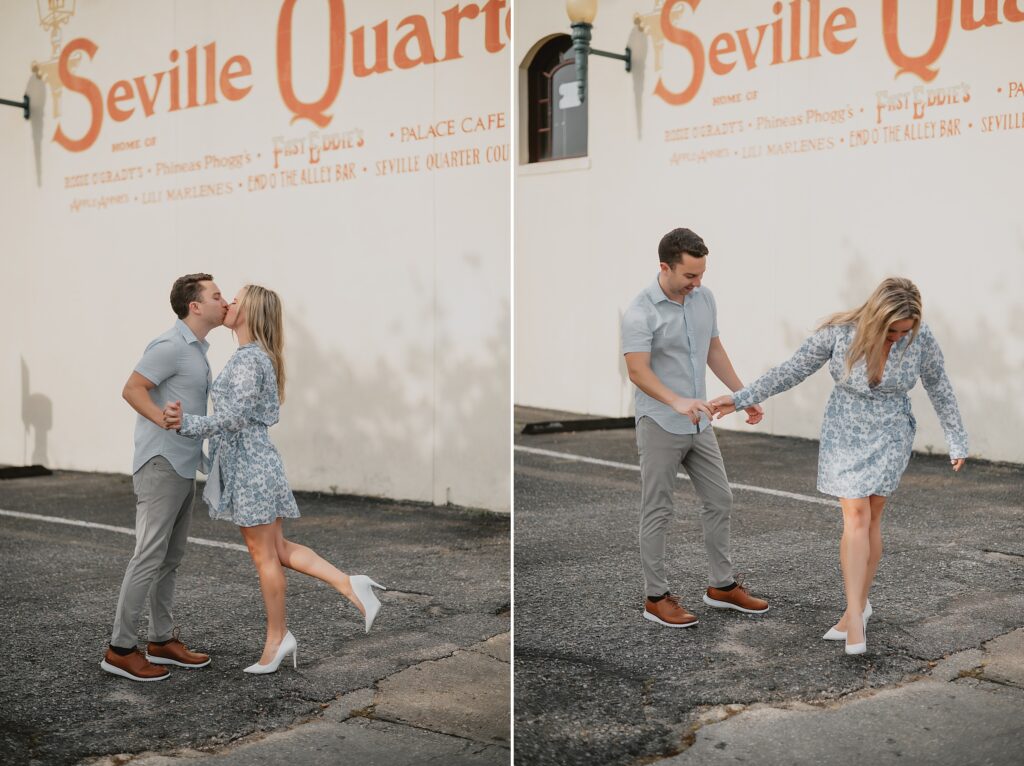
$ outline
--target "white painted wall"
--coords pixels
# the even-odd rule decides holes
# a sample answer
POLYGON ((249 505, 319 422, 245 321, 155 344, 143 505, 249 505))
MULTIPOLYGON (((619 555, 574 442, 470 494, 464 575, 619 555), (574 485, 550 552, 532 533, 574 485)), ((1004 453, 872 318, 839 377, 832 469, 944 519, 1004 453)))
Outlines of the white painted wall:
MULTIPOLYGON (((150 118, 140 111, 121 123, 105 116, 98 139, 87 151, 71 152, 51 140, 57 124, 50 92, 35 130, 12 108, 0 110, 0 221, 4 295, 0 317, 0 463, 42 462, 57 469, 130 471, 134 414, 120 398, 121 387, 148 341, 174 323, 167 297, 174 278, 187 272, 209 271, 229 295, 249 280, 279 290, 285 305, 289 384, 281 422, 272 432, 294 487, 509 510, 510 359, 509 240, 509 129, 507 10, 495 6, 491 51, 487 50, 485 14, 461 21, 461 58, 399 70, 394 46, 413 27, 404 18, 424 13, 438 60, 447 57, 443 2, 332 0, 345 13, 346 41, 341 91, 326 109, 333 119, 324 127, 292 118, 279 89, 276 49, 278 18, 285 2, 150 0, 141 3, 81 2, 63 30, 63 46, 85 36, 99 47, 74 70, 107 92, 114 82, 170 69, 169 52, 201 46, 216 41, 219 64, 240 53, 251 61, 250 93, 240 100, 170 112, 169 74, 150 118), (307 140, 302 156, 279 159, 281 170, 307 171, 354 162, 354 180, 249 192, 252 177, 273 174, 275 137, 307 140), (352 32, 363 25, 372 55, 374 25, 387 23, 390 72, 357 78, 352 69, 352 32), (246 166, 163 176, 156 164, 239 154, 252 158, 246 166), (200 184, 227 183, 231 194, 143 205, 145 195, 200 184), (142 180, 66 189, 68 176, 142 166, 142 180), (327 153, 313 166, 307 156, 311 131, 363 139, 363 144, 327 153), (428 154, 480 150, 478 165, 428 170, 428 154), (422 134, 434 123, 454 119, 456 135, 403 141, 403 128, 422 134), (377 176, 378 163, 416 157, 420 171, 377 176), (71 209, 75 200, 127 194, 125 205, 71 209), (504 115, 487 130, 462 132, 462 118, 504 115), (114 152, 116 142, 148 139, 156 145, 114 152)), ((13 99, 23 93, 33 60, 47 60, 51 38, 40 26, 35 3, 5 3, 0 31, 0 93, 13 99)), ((328 83, 328 1, 299 0, 293 13, 293 83, 299 100, 316 101, 328 83)), ((86 97, 64 89, 59 123, 74 139, 86 134, 91 112, 86 97)), ((211 364, 216 374, 235 347, 228 330, 211 333, 211 364)), ((199 102, 204 100, 205 74, 198 75, 199 102)), ((181 74, 181 101, 187 100, 187 77, 181 74)))
MULTIPOLYGON (((516 168, 515 401, 520 404, 623 417, 632 412, 632 392, 621 357, 618 330, 620 313, 657 272, 657 241, 670 229, 685 225, 703 236, 711 250, 705 282, 716 294, 722 339, 745 382, 788 357, 825 314, 860 304, 883 277, 900 274, 915 280, 923 294, 925 315, 942 345, 976 457, 1024 463, 1024 217, 1021 210, 1020 168, 1024 166, 1024 94, 1018 62, 1024 45, 1024 23, 1009 21, 1002 2, 993 25, 966 32, 960 24, 961 2, 955 2, 949 34, 930 84, 911 74, 900 75, 885 47, 880 2, 820 0, 821 23, 839 7, 852 10, 857 28, 838 37, 857 40, 848 52, 807 60, 808 38, 801 39, 802 60, 772 65, 771 26, 752 70, 746 68, 735 33, 780 19, 770 0, 681 4, 672 25, 696 35, 706 56, 715 36, 732 32, 735 68, 724 76, 706 70, 694 100, 672 107, 653 92, 660 77, 671 92, 681 92, 693 78, 693 57, 681 45, 665 44, 661 71, 657 71, 651 37, 634 28, 634 15, 655 11, 655 0, 602 0, 593 31, 593 47, 618 52, 631 43, 637 59, 631 76, 614 60, 590 58, 589 158, 516 168), (962 93, 966 84, 970 101, 928 109, 920 120, 904 113, 887 113, 876 122, 877 94, 948 88, 962 93), (845 123, 756 130, 757 118, 851 109, 845 123), (881 138, 889 125, 902 135, 932 121, 960 119, 960 136, 886 143, 881 138), (833 140, 835 149, 766 156, 766 145, 819 139, 833 140), (693 138, 699 126, 740 121, 744 132, 693 138), (853 131, 881 129, 879 143, 851 148, 853 131), (715 105, 715 98, 741 93, 741 102, 715 105), (689 129, 689 140, 666 141, 678 129, 689 129), (727 156, 700 160, 701 153, 721 151, 727 156), (760 147, 761 158, 742 157, 760 147)), ((802 386, 768 402, 761 432, 816 438, 831 380, 823 370, 802 386)), ((569 29, 562 3, 523 0, 517 4, 515 63, 523 68, 536 41, 569 29)), ((903 51, 919 56, 929 48, 936 29, 934 3, 899 2, 898 38, 903 51)), ((944 452, 947 445, 922 388, 911 395, 919 424, 916 448, 944 452)), ((790 2, 783 7, 783 57, 789 59, 790 2)), ((709 395, 726 391, 709 373, 709 395)), ((748 429, 739 418, 730 418, 722 427, 748 429)), ((812 2, 800 2, 806 29, 812 2)), ((524 104, 525 82, 520 75, 519 103, 524 104)))

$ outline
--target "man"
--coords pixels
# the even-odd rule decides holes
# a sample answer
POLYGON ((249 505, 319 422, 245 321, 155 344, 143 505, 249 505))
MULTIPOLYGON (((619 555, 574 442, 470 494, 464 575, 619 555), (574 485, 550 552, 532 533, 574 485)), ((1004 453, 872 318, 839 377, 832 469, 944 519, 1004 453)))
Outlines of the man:
MULTIPOLYGON (((718 444, 711 426, 712 408, 707 404, 705 380, 707 366, 733 392, 743 387, 719 338, 714 296, 702 284, 708 250, 702 239, 689 229, 675 229, 663 237, 659 245, 660 271, 656 280, 635 298, 622 319, 622 346, 629 376, 635 387, 636 430, 642 481, 640 544, 646 596, 644 618, 666 627, 681 628, 697 625, 697 620, 669 590, 665 568, 665 531, 674 511, 672 495, 679 466, 685 468, 703 505, 701 517, 710 571, 710 584, 702 600, 711 607, 734 609, 747 613, 765 613, 769 603, 753 596, 734 579, 729 552, 730 517, 732 496, 718 444)), ((757 406, 746 409, 749 424, 760 422, 764 410, 757 406)))
POLYGON ((211 376, 207 356, 209 330, 222 325, 228 307, 210 274, 186 274, 174 282, 169 299, 178 320, 173 327, 150 343, 123 389, 123 396, 138 414, 134 439, 133 484, 137 499, 136 546, 121 585, 110 645, 100 666, 108 672, 137 681, 163 680, 169 676, 165 664, 193 668, 208 665, 209 655, 189 651, 179 639, 172 616, 176 572, 185 551, 192 512, 196 471, 202 457, 202 443, 164 429, 163 409, 165 402, 180 400, 186 411, 205 415, 211 376), (149 642, 145 656, 137 647, 137 623, 148 596, 150 607, 149 642))

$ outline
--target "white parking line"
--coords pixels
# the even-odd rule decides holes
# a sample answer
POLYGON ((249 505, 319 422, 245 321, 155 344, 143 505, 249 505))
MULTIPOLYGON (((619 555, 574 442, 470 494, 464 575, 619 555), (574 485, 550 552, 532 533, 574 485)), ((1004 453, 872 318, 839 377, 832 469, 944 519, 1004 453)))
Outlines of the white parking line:
MULTIPOLYGON (((20 512, 0 509, 0 516, 7 516, 17 518, 76 526, 103 530, 135 536, 135 529, 72 519, 20 512)), ((243 545, 199 538, 189 537, 187 542, 199 545, 248 552, 247 547, 243 545)))
MULTIPOLYGON (((605 460, 575 454, 516 445, 513 449, 520 452, 584 463, 639 472, 640 468, 636 465, 605 460)), ((834 500, 756 486, 730 482, 729 486, 734 489, 764 494, 837 508, 839 503, 834 500)), ((680 472, 676 476, 689 481, 686 473, 680 472)))

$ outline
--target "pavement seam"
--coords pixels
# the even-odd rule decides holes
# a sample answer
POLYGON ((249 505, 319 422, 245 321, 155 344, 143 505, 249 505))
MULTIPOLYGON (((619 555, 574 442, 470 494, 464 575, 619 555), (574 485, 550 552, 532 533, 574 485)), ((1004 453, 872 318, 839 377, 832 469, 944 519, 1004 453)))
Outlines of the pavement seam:
POLYGON ((997 549, 983 548, 980 550, 984 553, 998 554, 998 555, 1016 558, 1024 559, 1024 554, 1013 552, 999 550, 997 549))
MULTIPOLYGON (((371 715, 363 716, 368 720, 375 721, 379 721, 402 726, 416 730, 428 732, 458 739, 468 743, 497 747, 508 750, 508 746, 495 742, 484 742, 460 735, 416 725, 400 719, 395 719, 377 715, 375 711, 371 715)), ((375 708, 375 705, 371 705, 368 709, 375 708)))
MULTIPOLYGON (((504 664, 511 664, 469 647, 460 647, 447 654, 431 659, 423 660, 404 667, 375 681, 372 687, 365 687, 344 694, 351 694, 364 689, 371 689, 377 694, 379 684, 403 672, 426 664, 439 662, 453 657, 460 652, 471 652, 488 657, 504 664)), ((354 713, 351 717, 361 717, 373 720, 386 720, 396 723, 403 723, 399 721, 393 721, 389 719, 377 718, 375 714, 376 703, 372 703, 364 708, 358 709, 360 711, 370 711, 366 713, 354 713)), ((496 637, 505 635, 511 631, 503 631, 487 637, 481 641, 475 642, 473 646, 483 643, 496 637)), ((327 703, 328 707, 336 703, 341 698, 337 698, 334 702, 327 703)), ((307 700, 311 702, 317 702, 314 700, 307 700)))
POLYGON ((960 671, 956 677, 949 680, 949 684, 965 679, 972 679, 989 683, 1019 691, 1024 691, 1024 686, 1008 680, 985 675, 984 670, 984 666, 988 663, 981 663, 983 664, 973 668, 960 671))
MULTIPOLYGON (((381 721, 404 726, 414 729, 457 738, 465 741, 482 745, 500 747, 509 750, 509 746, 491 742, 487 743, 447 732, 416 725, 404 720, 378 715, 375 702, 366 707, 360 710, 358 715, 367 719, 381 721)), ((457 649, 447 655, 435 659, 422 661, 375 681, 373 687, 375 694, 379 691, 379 684, 400 673, 426 664, 439 662, 446 659, 450 659, 460 652, 477 654, 507 665, 512 663, 494 657, 471 647, 457 649)), ((474 643, 474 647, 484 643, 494 638, 508 634, 510 630, 495 634, 481 641, 474 643)))

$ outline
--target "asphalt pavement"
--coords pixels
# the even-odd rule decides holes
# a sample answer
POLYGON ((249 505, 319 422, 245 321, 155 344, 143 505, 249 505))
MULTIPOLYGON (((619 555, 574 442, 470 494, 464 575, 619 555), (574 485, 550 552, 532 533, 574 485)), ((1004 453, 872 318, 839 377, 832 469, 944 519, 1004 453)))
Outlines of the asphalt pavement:
MULTIPOLYGON (((191 536, 230 547, 191 543, 178 573, 175 617, 185 643, 212 655, 212 664, 200 670, 173 669, 170 680, 144 684, 112 676, 99 667, 109 636, 120 583, 135 540, 117 528, 134 528, 134 497, 129 476, 56 471, 53 476, 0 480, 0 510, 46 517, 39 519, 0 514, 0 657, 0 764, 167 764, 202 761, 218 764, 466 764, 472 766, 506 765, 510 758, 510 521, 505 515, 362 498, 296 493, 303 518, 285 523, 289 538, 309 546, 348 573, 366 573, 390 589, 381 594, 382 609, 369 635, 357 610, 328 586, 304 575, 288 571, 288 626, 298 640, 298 670, 285 663, 276 674, 255 677, 242 672, 261 652, 266 623, 256 573, 234 525, 210 521, 201 502, 195 508, 191 536), (72 526, 51 519, 79 520, 95 526, 72 526)), ((145 621, 139 627, 140 644, 146 642, 145 621)))
POLYGON ((670 630, 642 619, 643 587, 638 554, 639 480, 633 429, 522 436, 523 423, 579 416, 518 408, 515 462, 515 763, 523 766, 669 763, 674 764, 1021 764, 1024 760, 1024 626, 1024 472, 1020 466, 969 461, 962 473, 953 473, 945 456, 915 455, 882 520, 885 550, 871 598, 875 612, 868 627, 868 653, 846 657, 841 643, 820 640, 842 612, 844 601, 838 558, 841 516, 837 503, 815 491, 816 441, 720 430, 718 436, 734 492, 731 558, 752 592, 769 600, 772 609, 763 617, 713 609, 701 603, 707 570, 696 498, 687 481, 680 480, 667 544, 671 590, 701 621, 694 629, 670 630))

